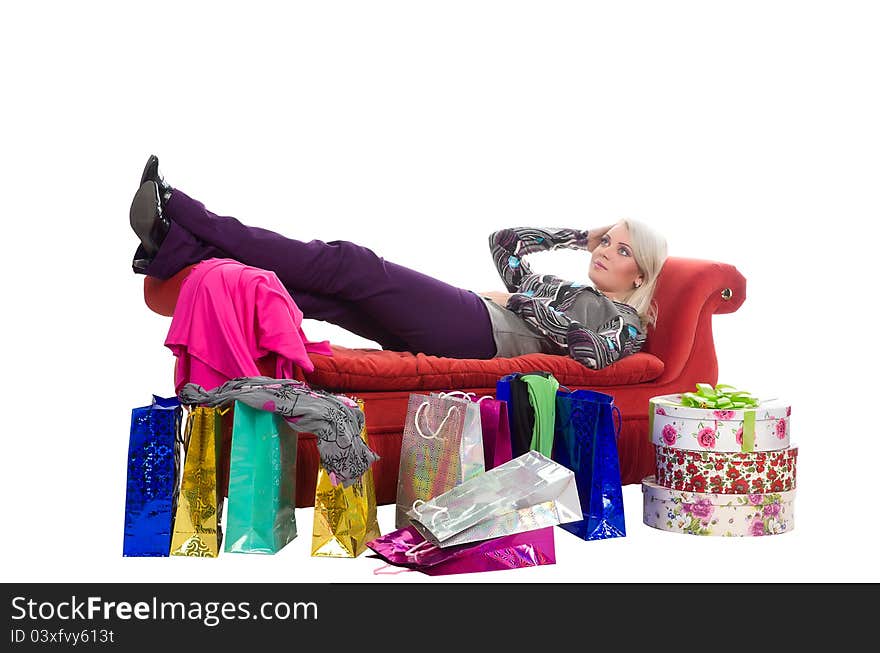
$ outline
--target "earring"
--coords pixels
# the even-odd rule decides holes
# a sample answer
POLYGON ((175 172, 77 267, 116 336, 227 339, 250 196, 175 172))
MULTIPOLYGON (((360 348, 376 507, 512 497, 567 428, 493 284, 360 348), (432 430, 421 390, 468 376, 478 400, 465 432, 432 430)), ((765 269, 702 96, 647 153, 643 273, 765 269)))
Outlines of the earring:
POLYGON ((635 288, 639 288, 641 286, 641 282, 635 282, 634 284, 635 288))

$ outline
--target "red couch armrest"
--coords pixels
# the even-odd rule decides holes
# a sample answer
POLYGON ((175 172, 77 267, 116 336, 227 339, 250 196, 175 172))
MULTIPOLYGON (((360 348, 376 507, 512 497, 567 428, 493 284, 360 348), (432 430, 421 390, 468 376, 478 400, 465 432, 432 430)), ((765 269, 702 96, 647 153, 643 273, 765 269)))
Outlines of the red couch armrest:
POLYGON ((172 317, 183 282, 195 265, 191 265, 183 269, 168 279, 161 279, 145 275, 144 282, 144 301, 151 310, 163 316, 172 317))
MULTIPOLYGON (((670 257, 666 261, 660 275, 654 298, 658 308, 657 327, 649 329, 644 351, 655 355, 664 362, 664 370, 657 383, 671 382, 682 376, 694 356, 711 356, 712 360, 702 360, 700 367, 717 372, 712 327, 712 315, 736 311, 746 299, 746 281, 742 274, 732 265, 706 260, 670 257)), ((710 373, 704 380, 715 383, 710 373)))

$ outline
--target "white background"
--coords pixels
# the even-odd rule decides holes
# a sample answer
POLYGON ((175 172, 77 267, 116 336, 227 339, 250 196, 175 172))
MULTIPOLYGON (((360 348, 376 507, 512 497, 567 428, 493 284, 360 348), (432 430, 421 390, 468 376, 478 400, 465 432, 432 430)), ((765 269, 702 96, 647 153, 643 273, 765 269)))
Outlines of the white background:
MULTIPOLYGON (((223 555, 218 559, 128 559, 121 557, 127 440, 131 408, 172 392, 172 355, 162 345, 170 320, 151 313, 142 302, 142 278, 129 270, 136 240, 128 225, 129 204, 148 154, 157 153, 166 179, 218 212, 301 239, 353 239, 393 260, 473 290, 500 289, 485 237, 500 227, 530 225, 592 227, 629 215, 649 222, 667 235, 671 255, 718 260, 735 265, 748 278, 748 299, 738 312, 714 318, 721 381, 791 402, 793 441, 801 447, 796 531, 781 537, 732 539, 683 537, 644 527, 639 486, 625 487, 628 536, 620 540, 585 543, 556 528, 558 565, 430 581, 879 581, 874 464, 877 447, 875 354, 880 125, 878 10, 871 2, 479 2, 165 3, 18 3, 6 10, 0 27, 2 156, 0 160, 4 355, 0 567, 6 581, 426 581, 419 573, 373 577, 377 561, 310 559, 311 510, 298 510, 300 537, 275 557, 223 555)), ((563 251, 534 258, 537 269, 585 278, 584 257, 563 251)), ((322 322, 305 322, 307 336, 349 346, 370 344, 322 322)), ((392 528, 393 508, 379 508, 383 533, 392 528)))

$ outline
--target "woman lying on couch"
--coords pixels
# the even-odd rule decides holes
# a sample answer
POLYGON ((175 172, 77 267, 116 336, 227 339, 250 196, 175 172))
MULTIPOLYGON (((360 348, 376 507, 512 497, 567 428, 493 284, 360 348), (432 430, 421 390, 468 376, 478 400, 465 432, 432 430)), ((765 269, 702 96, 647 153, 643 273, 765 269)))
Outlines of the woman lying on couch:
POLYGON ((210 258, 228 258, 275 273, 306 318, 330 322, 389 349, 444 357, 485 359, 541 352, 568 355, 590 368, 600 369, 642 348, 647 327, 655 320, 652 295, 667 252, 664 238, 636 220, 622 220, 613 226, 590 230, 525 228, 503 229, 490 235, 491 254, 508 292, 473 293, 380 258, 372 250, 346 241, 299 241, 210 212, 200 202, 170 187, 159 174, 157 157, 149 157, 130 209, 130 224, 141 241, 134 258, 133 271, 165 280, 188 266, 210 258), (534 275, 524 257, 530 253, 563 248, 584 249, 592 253, 589 274, 593 286, 574 283, 549 275, 534 275))

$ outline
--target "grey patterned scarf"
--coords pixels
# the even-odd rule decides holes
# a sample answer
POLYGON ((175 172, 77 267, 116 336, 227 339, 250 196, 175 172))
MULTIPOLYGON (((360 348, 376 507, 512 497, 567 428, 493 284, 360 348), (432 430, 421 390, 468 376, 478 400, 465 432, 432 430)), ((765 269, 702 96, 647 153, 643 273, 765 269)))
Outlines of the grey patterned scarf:
POLYGON ((181 404, 216 406, 235 399, 257 409, 271 411, 282 416, 296 431, 315 434, 321 463, 333 482, 348 487, 357 481, 379 457, 366 444, 360 436, 365 420, 364 414, 353 399, 310 388, 300 381, 259 376, 234 378, 213 390, 207 391, 197 384, 187 383, 178 394, 181 404))

